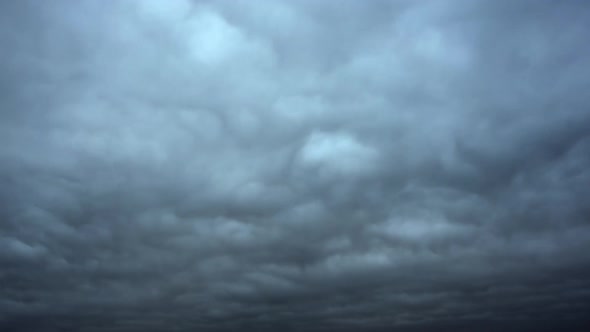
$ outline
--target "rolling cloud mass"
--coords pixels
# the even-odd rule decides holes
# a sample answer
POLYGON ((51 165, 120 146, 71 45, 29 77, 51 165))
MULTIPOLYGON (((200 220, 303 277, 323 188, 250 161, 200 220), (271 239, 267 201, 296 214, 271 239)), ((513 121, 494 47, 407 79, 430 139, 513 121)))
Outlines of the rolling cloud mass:
POLYGON ((590 327, 590 54, 590 5, 587 1, 509 0, 386 1, 318 0, 193 1, 189 0, 69 1, 0 1, 0 330, 5 332, 42 331, 46 332, 325 331, 587 331, 590 327))

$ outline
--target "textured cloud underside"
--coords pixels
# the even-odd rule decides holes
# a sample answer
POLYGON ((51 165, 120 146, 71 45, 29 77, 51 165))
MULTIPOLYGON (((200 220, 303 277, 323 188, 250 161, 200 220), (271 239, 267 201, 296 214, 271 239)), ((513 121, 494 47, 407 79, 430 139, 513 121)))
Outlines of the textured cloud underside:
POLYGON ((590 108, 589 4, 584 1, 310 1, 190 1, 186 0, 82 1, 13 1, 0 3, 0 331, 10 331, 448 331, 584 331, 590 310, 590 108))

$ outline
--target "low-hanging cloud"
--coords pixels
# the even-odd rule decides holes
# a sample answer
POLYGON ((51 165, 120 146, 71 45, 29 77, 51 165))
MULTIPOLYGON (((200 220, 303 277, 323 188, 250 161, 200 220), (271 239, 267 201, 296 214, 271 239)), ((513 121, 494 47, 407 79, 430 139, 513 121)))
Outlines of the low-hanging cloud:
POLYGON ((590 324, 584 313, 590 310, 590 256, 586 254, 590 240, 590 99, 590 51, 585 42, 590 34, 590 6, 583 1, 219 1, 213 2, 184 0, 56 1, 5 1, 0 4, 0 272, 0 330, 5 331, 385 331, 581 331, 590 324))

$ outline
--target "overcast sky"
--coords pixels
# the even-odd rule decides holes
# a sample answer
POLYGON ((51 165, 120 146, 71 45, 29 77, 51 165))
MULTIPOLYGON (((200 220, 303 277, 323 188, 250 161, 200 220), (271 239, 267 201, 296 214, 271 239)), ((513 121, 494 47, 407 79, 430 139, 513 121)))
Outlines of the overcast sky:
POLYGON ((0 0, 0 331, 7 332, 371 331, 588 331, 590 306, 590 5, 588 1, 464 0, 429 1, 295 0, 192 1, 188 0, 0 0))

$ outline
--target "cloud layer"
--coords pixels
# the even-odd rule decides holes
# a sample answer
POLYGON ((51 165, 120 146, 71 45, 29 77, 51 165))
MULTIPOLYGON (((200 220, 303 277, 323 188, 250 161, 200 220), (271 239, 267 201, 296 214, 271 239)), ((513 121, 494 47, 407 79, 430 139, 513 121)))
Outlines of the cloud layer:
POLYGON ((583 331, 590 308, 590 142, 590 49, 585 42, 590 34, 590 7, 585 1, 222 1, 212 2, 181 0, 91 1, 5 1, 0 4, 0 182, 0 331, 392 331, 583 331))

